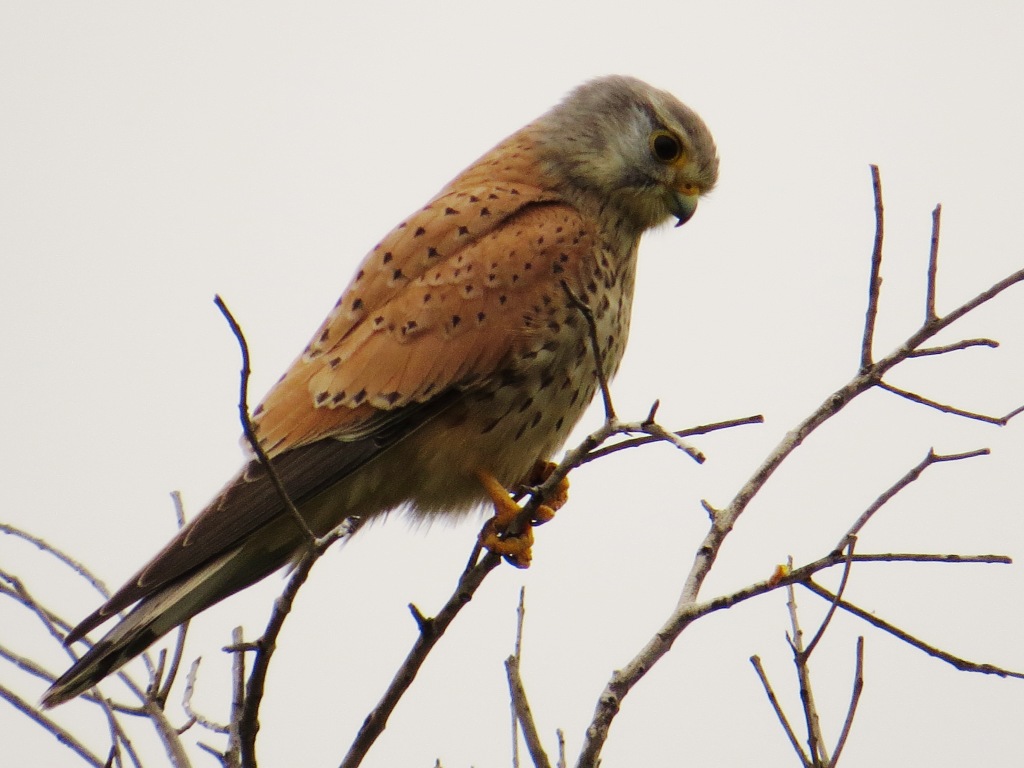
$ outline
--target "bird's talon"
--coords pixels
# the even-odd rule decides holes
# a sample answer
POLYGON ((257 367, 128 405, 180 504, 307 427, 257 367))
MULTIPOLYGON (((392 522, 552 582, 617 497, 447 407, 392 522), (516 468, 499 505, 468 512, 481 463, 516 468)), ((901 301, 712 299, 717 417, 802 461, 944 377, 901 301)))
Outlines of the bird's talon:
POLYGON ((501 556, 512 565, 518 568, 528 568, 532 559, 532 545, 534 541, 532 527, 528 525, 520 535, 502 537, 496 523, 497 515, 486 523, 480 535, 481 545, 491 551, 501 556))
POLYGON ((547 505, 540 505, 531 520, 531 525, 538 526, 550 521, 555 517, 555 509, 547 505))
POLYGON ((551 496, 547 501, 547 506, 552 510, 552 514, 567 503, 569 490, 569 482, 568 478, 562 478, 557 485, 551 496))
MULTIPOLYGON (((540 523, 549 521, 554 513, 568 502, 569 478, 562 478, 558 483, 544 506, 549 512, 542 518, 543 513, 538 510, 538 518, 540 523)), ((537 460, 529 474, 524 480, 523 484, 531 494, 535 495, 537 487, 547 481, 558 465, 552 462, 537 460)))

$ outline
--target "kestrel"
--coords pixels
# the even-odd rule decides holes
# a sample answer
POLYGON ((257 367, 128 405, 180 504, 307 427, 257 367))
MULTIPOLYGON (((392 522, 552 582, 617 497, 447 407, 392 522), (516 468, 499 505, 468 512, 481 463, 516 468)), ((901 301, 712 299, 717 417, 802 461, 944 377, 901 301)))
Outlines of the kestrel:
MULTIPOLYGON (((351 516, 363 522, 401 506, 420 518, 463 512, 491 503, 500 517, 514 507, 508 493, 560 448, 598 389, 597 359, 610 380, 620 364, 629 328, 638 243, 643 232, 673 218, 684 224, 717 179, 718 160, 712 136, 698 115, 669 94, 632 78, 611 75, 579 86, 558 105, 487 152, 374 246, 310 343, 252 413, 257 436, 310 529, 319 537, 351 516), (600 356, 590 348, 590 322, 596 327, 600 356), (578 301, 586 302, 592 321, 583 316, 578 301)), ((69 644, 125 609, 132 610, 46 691, 42 704, 53 707, 87 690, 183 621, 301 557, 307 541, 257 460, 252 457, 216 498, 105 604, 70 631, 69 644)), ((519 566, 528 564, 529 553, 514 551, 510 555, 519 566)))

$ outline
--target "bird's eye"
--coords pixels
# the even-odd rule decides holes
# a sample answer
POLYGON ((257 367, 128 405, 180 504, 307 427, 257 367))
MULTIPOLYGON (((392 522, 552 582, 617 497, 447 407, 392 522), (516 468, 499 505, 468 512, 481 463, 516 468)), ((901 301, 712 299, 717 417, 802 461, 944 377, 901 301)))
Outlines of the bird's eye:
POLYGON ((668 131, 662 130, 654 132, 650 138, 650 147, 652 155, 659 161, 665 163, 673 163, 679 159, 683 151, 682 146, 678 138, 668 131))

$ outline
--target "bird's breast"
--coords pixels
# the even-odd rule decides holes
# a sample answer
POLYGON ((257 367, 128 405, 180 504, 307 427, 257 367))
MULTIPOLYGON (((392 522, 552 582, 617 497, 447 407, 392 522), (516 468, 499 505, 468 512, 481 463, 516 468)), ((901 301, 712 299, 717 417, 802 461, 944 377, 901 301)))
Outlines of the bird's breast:
POLYGON ((597 248, 592 263, 572 277, 572 284, 549 291, 551 301, 530 306, 524 314, 523 344, 511 353, 498 374, 467 389, 458 403, 413 436, 401 452, 416 451, 410 462, 420 473, 411 507, 421 513, 472 507, 486 499, 473 473, 483 468, 509 488, 526 478, 537 459, 550 459, 563 445, 600 388, 594 346, 596 340, 604 375, 610 380, 620 365, 628 335, 635 271, 635 247, 620 254, 597 248))

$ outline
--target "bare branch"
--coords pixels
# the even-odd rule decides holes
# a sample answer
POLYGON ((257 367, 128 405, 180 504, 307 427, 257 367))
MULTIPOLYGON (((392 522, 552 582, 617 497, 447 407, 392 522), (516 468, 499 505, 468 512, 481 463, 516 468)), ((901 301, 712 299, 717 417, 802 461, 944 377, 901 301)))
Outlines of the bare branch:
POLYGON ((215 733, 225 734, 229 733, 229 726, 217 723, 196 712, 192 706, 192 697, 194 692, 201 659, 197 658, 191 665, 186 677, 186 684, 182 702, 182 706, 190 721, 190 725, 195 723, 215 733))
POLYGON ((941 204, 937 204, 932 213, 932 222, 931 241, 927 274, 926 300, 924 324, 926 325, 937 319, 936 308, 936 289, 938 262, 938 254, 941 213, 941 204))
MULTIPOLYGON (((705 434, 715 431, 752 424, 760 424, 765 421, 761 414, 741 418, 718 422, 673 432, 677 437, 686 437, 705 434)), ((580 462, 580 466, 618 451, 664 441, 661 437, 648 435, 641 437, 631 438, 591 451, 580 462)))
POLYGON ((96 576, 83 564, 75 558, 44 540, 7 523, 0 522, 0 532, 23 540, 33 545, 42 551, 54 557, 80 576, 102 596, 104 600, 109 599, 111 593, 103 581, 96 576))
MULTIPOLYGON (((414 615, 420 633, 384 694, 368 715, 341 763, 343 768, 358 766, 369 749, 382 732, 392 711, 411 684, 427 656, 459 612, 470 600, 489 572, 500 563, 501 558, 490 551, 484 552, 475 541, 474 547, 465 569, 451 597, 435 617, 427 618, 416 609, 414 615)), ((624 427, 619 422, 607 422, 566 455, 563 460, 540 485, 529 490, 531 497, 508 530, 512 534, 520 532, 521 526, 535 517, 537 508, 555 491, 559 483, 594 450, 610 437, 621 432, 624 427)), ((733 426, 733 421, 720 424, 695 428, 682 434, 697 434, 733 426)), ((260 664, 266 652, 261 642, 256 664, 260 664)), ((299 578, 303 564, 299 565, 291 579, 299 578)), ((643 423, 624 426, 640 429, 643 423)), ((253 695, 251 675, 249 697, 253 695)), ((759 416, 743 422, 759 420, 759 416)), ((251 731, 251 738, 255 739, 255 731, 251 731)), ((253 727, 250 718, 247 727, 253 727)))
POLYGON ((908 553, 886 553, 882 554, 854 554, 851 559, 854 562, 924 562, 958 564, 965 563, 996 564, 1012 564, 1012 559, 1008 556, 991 554, 979 555, 908 553))
POLYGON ((913 636, 874 614, 866 611, 844 600, 839 599, 831 592, 810 579, 800 582, 807 588, 824 599, 837 602, 839 607, 912 646, 963 671, 1024 679, 1024 672, 1019 672, 984 663, 972 662, 953 655, 913 636))
POLYGON ((945 345, 914 350, 907 355, 912 358, 939 355, 971 348, 982 346, 990 348, 999 348, 999 342, 986 338, 973 338, 945 345))
POLYGON ((256 766, 255 741, 259 728, 258 713, 265 689, 265 684, 270 662, 276 649, 276 642, 285 621, 291 610, 295 596, 306 580, 317 559, 336 541, 351 535, 356 526, 349 517, 337 528, 326 536, 316 540, 314 548, 306 553, 295 567, 281 595, 276 599, 267 627, 257 643, 258 648, 247 683, 244 702, 238 723, 241 763, 245 766, 256 766))
POLYGON ((878 387, 911 401, 947 413, 1000 426, 1005 426, 1007 417, 993 417, 943 404, 889 384, 885 382, 879 382, 878 387))
POLYGON ((699 546, 675 609, 663 625, 626 665, 614 673, 600 696, 577 763, 580 767, 595 765, 622 699, 671 647, 675 639, 692 620, 690 612, 703 583, 715 561, 723 543, 750 502, 780 465, 816 429, 843 409, 857 397, 877 385, 888 371, 905 360, 926 341, 962 317, 1024 280, 1024 269, 1014 272, 942 317, 918 329, 897 349, 877 362, 872 362, 871 350, 880 284, 882 209, 877 169, 873 168, 876 204, 876 236, 872 259, 872 277, 861 352, 861 369, 852 380, 826 398, 822 404, 783 438, 727 506, 713 516, 710 529, 699 546))
MULTIPOLYGON (((519 768, 519 721, 513 692, 512 700, 510 704, 510 717, 512 752, 512 768, 519 768)), ((516 635, 513 656, 518 659, 521 652, 521 645, 522 631, 525 614, 525 586, 521 586, 520 591, 519 603, 517 609, 516 635)), ((511 690, 513 682, 510 670, 506 662, 506 669, 511 690)))
MULTIPOLYGON (((70 627, 69 623, 37 601, 24 585, 22 581, 13 575, 0 571, 0 593, 10 597, 29 610, 72 659, 78 658, 72 649, 64 645, 63 640, 70 627)), ((84 698, 98 706, 109 724, 111 731, 116 733, 114 745, 116 751, 116 743, 119 739, 132 754, 129 740, 117 720, 114 706, 101 696, 90 694, 84 698)), ((154 727, 162 739, 169 755, 181 754, 181 746, 176 734, 161 710, 156 707, 156 716, 152 718, 154 727)), ((118 676, 147 707, 150 703, 147 696, 124 670, 119 670, 118 676)), ((56 675, 46 672, 43 678, 51 683, 56 679, 56 675)))
MULTIPOLYGON (((502 557, 488 550, 475 565, 463 573, 454 592, 439 613, 433 619, 425 619, 415 643, 382 697, 367 716, 341 764, 341 768, 354 768, 360 764, 364 756, 385 727, 391 713, 401 697, 411 684, 430 651, 460 611, 471 599, 489 572, 499 565, 502 557)), ((529 504, 519 518, 532 511, 529 504)))
POLYGON ((877 165, 870 165, 871 170, 875 215, 875 233, 871 261, 869 284, 869 296, 864 326, 864 330, 861 348, 860 370, 863 374, 872 366, 873 358, 872 349, 882 282, 880 273, 881 267, 884 230, 884 212, 879 169, 877 165))
MULTIPOLYGON (((841 580, 836 595, 841 598, 845 591, 850 574, 856 540, 856 536, 850 536, 845 550, 846 554, 841 580)), ((805 659, 810 657, 823 636, 835 613, 837 606, 834 602, 829 608, 816 633, 804 652, 805 659)))
MULTIPOLYGON (((174 648, 166 676, 154 694, 156 699, 162 705, 166 702, 179 670, 183 655, 185 642, 190 621, 186 620, 177 628, 174 648)), ((184 507, 180 492, 175 491, 170 494, 175 511, 176 521, 179 529, 184 527, 185 521, 184 507)), ((157 682, 160 678, 156 677, 153 681, 157 682)))
POLYGON ((510 656, 505 660, 505 665, 512 702, 516 718, 520 725, 532 760, 536 768, 550 768, 550 763, 541 743, 533 718, 519 670, 520 660, 515 656, 510 656))
MULTIPOLYGON (((820 723, 820 719, 814 699, 808 662, 808 654, 804 651, 802 630, 799 623, 795 592, 792 584, 787 584, 787 608, 790 618, 792 630, 790 644, 799 684, 799 691, 805 722, 810 759, 813 765, 828 764, 828 758, 824 746, 820 723)), ((789 564, 792 568, 791 558, 789 564)))
POLYGON ((240 373, 240 388, 238 406, 240 419, 247 442, 271 481, 278 495, 292 519, 303 535, 310 550, 314 549, 317 539, 290 498, 279 476, 259 442, 251 418, 248 406, 248 385, 251 372, 248 345, 240 326, 220 296, 216 294, 214 302, 227 321, 238 343, 242 358, 242 367, 240 373))
POLYGON ((592 310, 571 288, 565 280, 561 280, 561 286, 572 304, 583 316, 587 324, 592 353, 594 357, 595 371, 601 390, 606 421, 611 422, 616 420, 616 414, 611 397, 609 385, 604 368, 604 360, 600 345, 595 317, 592 310))
POLYGON ((521 588, 517 614, 517 626, 514 653, 506 659, 505 665, 510 693, 513 722, 513 765, 518 767, 518 741, 516 731, 516 723, 521 729, 535 768, 550 768, 550 763, 541 742, 527 697, 520 673, 523 624, 525 615, 525 588, 521 588))
POLYGON ((54 720, 5 686, 0 685, 0 698, 4 699, 22 714, 42 727, 56 737, 58 741, 66 746, 78 755, 85 762, 98 768, 104 768, 106 761, 97 756, 54 720))
POLYGON ((513 654, 517 659, 521 659, 523 631, 525 616, 525 586, 521 586, 520 591, 519 600, 516 613, 517 617, 516 628, 516 634, 513 654))
POLYGON ((837 551, 845 547, 850 539, 856 537, 863 528, 878 510, 898 493, 917 480, 928 467, 936 463, 963 460, 989 454, 988 449, 980 449, 975 451, 957 454, 939 455, 930 450, 923 460, 912 468, 878 497, 857 520, 845 534, 836 547, 837 551))
POLYGON ((831 767, 836 766, 849 735, 864 685, 863 663, 864 659, 864 639, 862 635, 857 641, 854 684, 852 690, 851 699, 841 732, 836 744, 832 758, 831 767))
POLYGON ((799 741, 788 720, 768 679, 759 656, 755 655, 749 658, 754 667, 773 709, 802 764, 807 768, 811 768, 812 764, 800 745, 799 741))
MULTIPOLYGON (((232 696, 229 721, 228 742, 224 755, 224 763, 227 768, 239 768, 241 764, 241 751, 239 731, 239 723, 241 719, 245 700, 245 655, 243 650, 238 650, 233 653, 232 660, 232 696)), ((232 643, 235 648, 240 648, 244 642, 243 628, 237 625, 232 632, 232 643)))
POLYGON ((276 648, 276 640, 291 609, 295 596, 308 577, 310 570, 322 553, 337 540, 349 536, 358 525, 358 518, 348 518, 337 528, 321 538, 316 537, 289 496, 271 461, 259 443, 248 409, 248 385, 251 372, 248 345, 241 328, 219 295, 215 299, 215 303, 229 324, 239 346, 242 359, 238 407, 240 418, 246 438, 259 463, 270 479, 284 507, 305 538, 307 550, 290 577, 285 589, 276 601, 265 632, 258 642, 258 651, 251 670, 238 723, 239 752, 242 765, 256 766, 255 739, 259 728, 258 713, 264 692, 269 664, 276 648))

